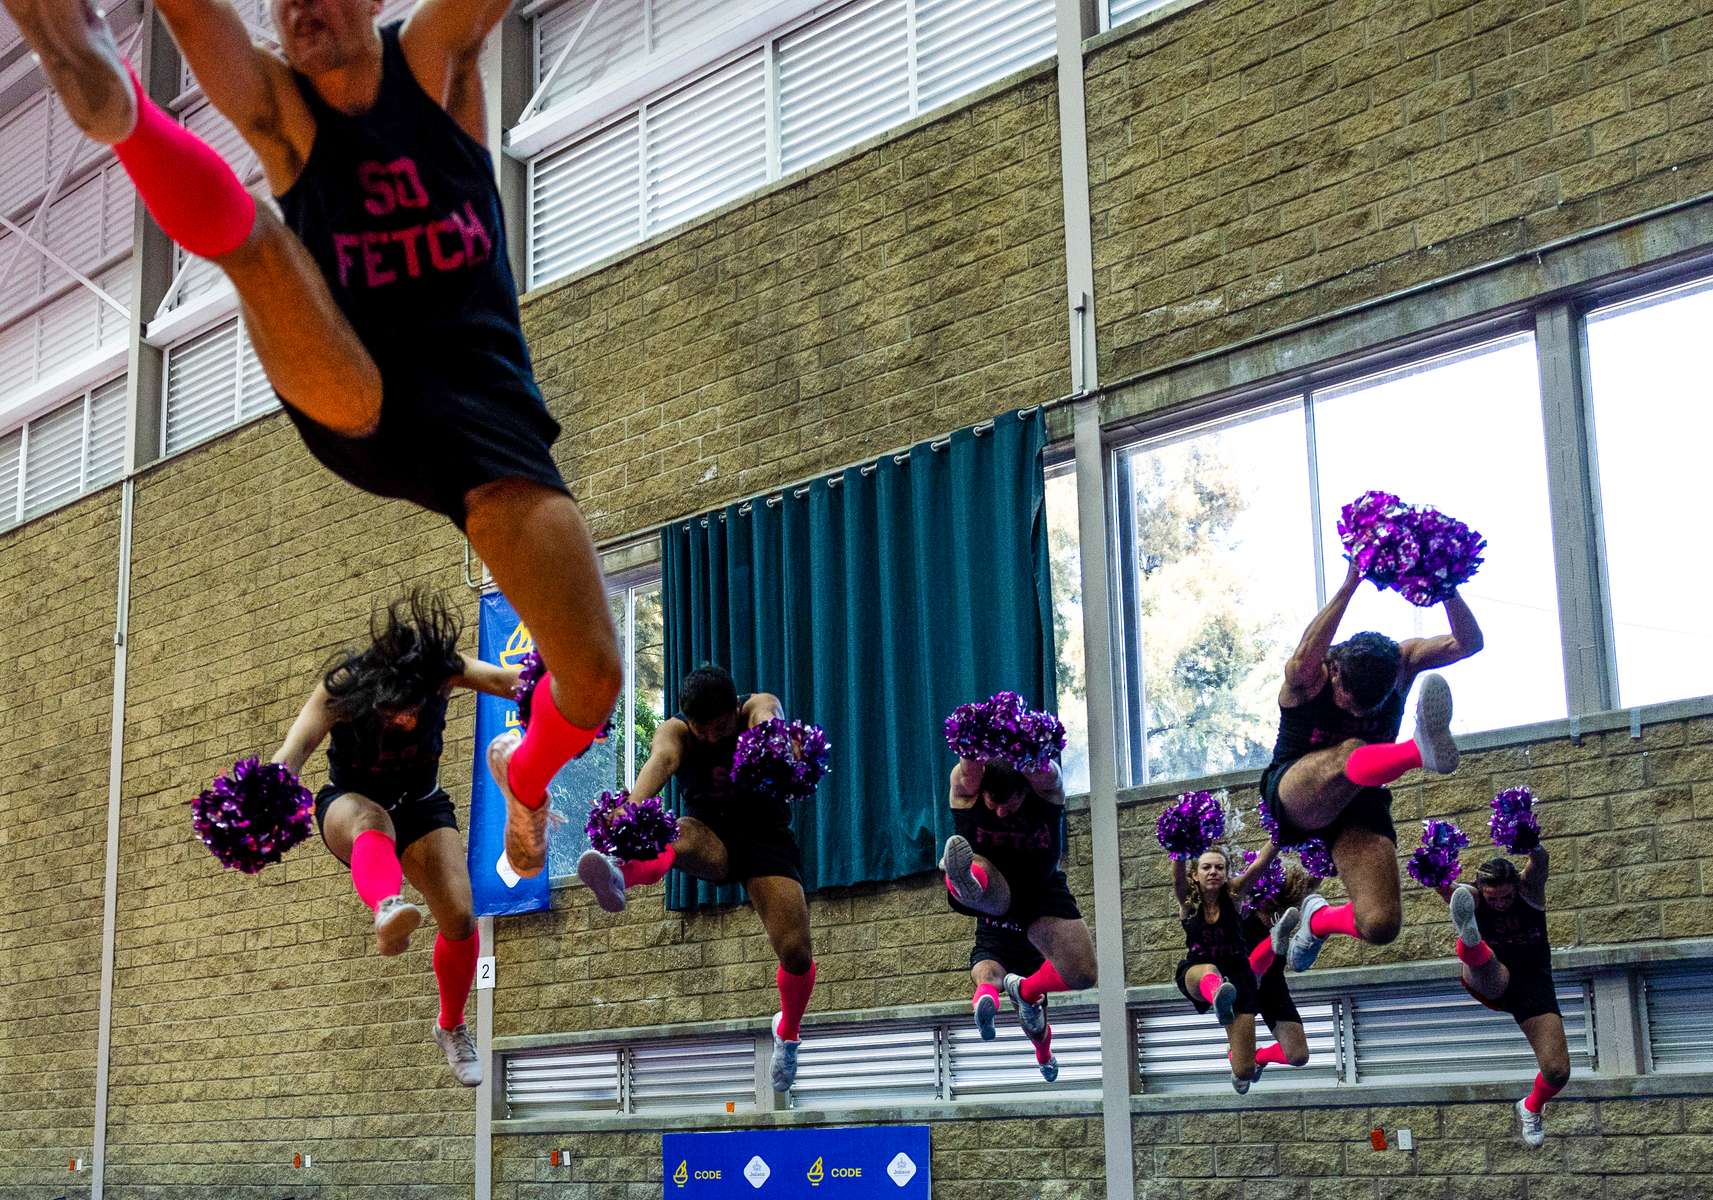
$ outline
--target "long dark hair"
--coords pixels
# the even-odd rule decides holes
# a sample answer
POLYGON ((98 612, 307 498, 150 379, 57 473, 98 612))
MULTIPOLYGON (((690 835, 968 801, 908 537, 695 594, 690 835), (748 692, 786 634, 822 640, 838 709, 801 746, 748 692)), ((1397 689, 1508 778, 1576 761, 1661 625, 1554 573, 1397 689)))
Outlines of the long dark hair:
POLYGON ((415 711, 442 690, 448 681, 463 671, 463 660, 458 645, 463 626, 439 594, 419 587, 371 617, 371 645, 359 651, 343 650, 331 660, 323 678, 335 720, 356 723, 384 713, 415 711))

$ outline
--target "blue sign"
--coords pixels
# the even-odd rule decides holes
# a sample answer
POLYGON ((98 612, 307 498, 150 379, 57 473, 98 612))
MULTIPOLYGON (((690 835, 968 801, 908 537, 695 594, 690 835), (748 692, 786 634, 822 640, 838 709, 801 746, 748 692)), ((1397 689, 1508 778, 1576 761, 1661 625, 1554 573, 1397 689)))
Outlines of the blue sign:
POLYGON ((797 1128, 719 1133, 662 1134, 664 1200, 822 1200, 885 1200, 928 1200, 931 1195, 930 1127, 894 1125, 850 1128, 797 1128))
MULTIPOLYGON (((530 879, 520 878, 504 857, 505 798, 489 772, 485 753, 490 742, 506 730, 522 727, 516 704, 508 698, 478 694, 468 840, 468 863, 477 915, 513 915, 549 907, 549 879, 572 874, 577 857, 588 847, 584 830, 591 803, 603 791, 617 786, 617 739, 610 736, 598 740, 584 755, 566 765, 550 783, 550 808, 564 820, 550 825, 548 870, 530 879)), ((496 591, 481 597, 478 654, 483 660, 509 667, 516 666, 533 647, 532 639, 507 599, 496 591)))

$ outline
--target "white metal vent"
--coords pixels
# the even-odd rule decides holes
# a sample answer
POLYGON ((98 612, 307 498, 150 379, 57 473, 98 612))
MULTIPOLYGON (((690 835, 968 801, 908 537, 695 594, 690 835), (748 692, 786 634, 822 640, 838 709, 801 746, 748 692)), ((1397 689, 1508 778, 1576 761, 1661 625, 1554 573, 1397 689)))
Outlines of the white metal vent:
POLYGON ((27 521, 73 499, 79 494, 82 480, 86 409, 86 399, 80 396, 76 401, 39 418, 29 424, 24 483, 23 516, 27 521))
POLYGON ((95 490, 117 480, 123 475, 126 454, 127 416, 127 380, 122 377, 96 390, 91 394, 85 456, 86 465, 84 491, 95 490))
POLYGON ((166 355, 163 453, 171 454, 214 436, 252 417, 271 410, 277 404, 239 319, 233 319, 169 348, 166 355))
POLYGON ((1099 1094, 1101 1074, 1101 1048, 1097 1014, 1091 1008, 1058 1012, 1049 1010, 1053 1051, 1061 1070, 1055 1083, 1047 1083, 1038 1070, 1032 1044, 1014 1022, 1001 1020, 997 1039, 984 1042, 972 1022, 953 1025, 947 1029, 948 1071, 948 1099, 972 1099, 1050 1091, 1053 1096, 1099 1094))
POLYGON ((925 111, 1053 55, 1056 39, 1054 5, 1044 0, 920 0, 917 16, 918 78, 918 108, 925 111))
POLYGON ((1642 973, 1650 1069, 1656 1072, 1706 1071, 1713 1068, 1713 1008, 1708 997, 1713 991, 1713 962, 1649 967, 1642 973))
POLYGON ((620 1050, 615 1046, 519 1053, 506 1056, 504 1088, 508 1115, 517 1118, 589 1112, 616 1112, 621 1110, 620 1071, 620 1050))
POLYGON ((592 263, 641 240, 640 118, 636 113, 589 138, 538 158, 531 163, 530 272, 532 287, 592 263))
POLYGON ((574 0, 541 13, 534 22, 535 48, 535 85, 538 89, 552 74, 552 79, 539 108, 564 101, 601 83, 626 66, 641 61, 647 50, 643 0, 574 0))
POLYGON ((1170 0, 1109 0, 1107 28, 1114 28, 1165 5, 1170 0))
POLYGON ((627 1049, 629 1111, 638 1113, 701 1112, 724 1112, 729 1102, 737 1112, 755 1109, 756 1042, 752 1037, 720 1040, 693 1040, 639 1045, 627 1049))
POLYGON ((11 528, 19 522, 19 488, 22 460, 23 429, 19 429, 0 437, 0 530, 11 528))
POLYGON ((756 188, 767 180, 767 112, 764 56, 759 49, 654 104, 646 109, 648 218, 650 231, 668 228, 756 188))
POLYGON ((860 0, 778 40, 776 51, 782 173, 788 173, 884 131, 906 119, 912 112, 908 0, 860 0))
POLYGON ((800 1107, 835 1108, 931 1101, 937 1098, 939 1075, 939 1031, 933 1024, 888 1024, 813 1031, 802 1041, 797 1079, 792 1091, 793 1103, 800 1107))
MULTIPOLYGON (((1511 1016, 1486 1008, 1457 984, 1407 985, 1366 989, 1351 998, 1350 1013, 1355 1083, 1410 1082, 1451 1075, 1468 1083, 1525 1078, 1537 1070, 1533 1052, 1511 1016)), ((1585 983, 1560 979, 1557 986, 1573 1071, 1590 1070, 1593 1058, 1592 1033, 1585 983)))
MULTIPOLYGON (((1141 1007, 1135 1014, 1135 1041, 1143 1092, 1229 1091, 1231 1076, 1226 1035, 1211 1015, 1199 1015, 1185 1002, 1168 1002, 1141 1007)), ((1273 1080, 1284 1079, 1290 1088, 1334 1087, 1339 1080, 1340 1012, 1331 1002, 1309 1002, 1297 999, 1311 1061, 1305 1068, 1273 1067, 1273 1080)), ((1257 1048, 1274 1041, 1264 1021, 1257 1019, 1257 1048)))

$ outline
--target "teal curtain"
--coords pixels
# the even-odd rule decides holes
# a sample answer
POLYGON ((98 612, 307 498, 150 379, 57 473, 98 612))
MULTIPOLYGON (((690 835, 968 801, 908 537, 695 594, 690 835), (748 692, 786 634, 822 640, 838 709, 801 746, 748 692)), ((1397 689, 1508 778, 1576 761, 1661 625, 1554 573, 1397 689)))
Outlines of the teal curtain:
MULTIPOLYGON (((792 824, 804 854, 807 889, 893 879, 932 869, 951 827, 946 795, 952 760, 940 727, 954 706, 1008 687, 1039 707, 1056 701, 1043 466, 1044 415, 1036 409, 1004 414, 979 433, 970 429, 798 487, 669 526, 662 534, 668 712, 676 712, 678 682, 692 668, 709 661, 729 668, 741 691, 778 693, 789 718, 816 722, 829 733, 832 770, 814 799, 797 806, 792 824)), ((741 901, 741 887, 708 885, 674 871, 668 880, 667 907, 684 910, 741 901)))

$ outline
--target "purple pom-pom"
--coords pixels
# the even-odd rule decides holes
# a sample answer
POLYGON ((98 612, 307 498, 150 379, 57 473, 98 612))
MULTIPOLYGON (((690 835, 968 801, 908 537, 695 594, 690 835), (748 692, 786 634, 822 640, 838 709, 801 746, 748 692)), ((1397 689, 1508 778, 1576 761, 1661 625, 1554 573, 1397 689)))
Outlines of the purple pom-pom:
POLYGON ((521 673, 514 689, 514 698, 518 706, 520 717, 527 728, 531 715, 534 692, 546 673, 545 664, 540 654, 532 648, 520 661, 521 673))
POLYGON ((943 723, 948 747, 960 758, 1004 763, 1021 772, 1034 774, 1044 772, 1061 754, 1066 744, 1066 734, 1062 723, 1056 715, 1043 710, 1030 710, 1022 697, 1015 692, 1001 691, 986 701, 959 706, 943 723))
POLYGON ((1394 494, 1371 490, 1344 506, 1337 527, 1347 554, 1362 576, 1381 588, 1395 590, 1413 605, 1425 607, 1442 603, 1478 571, 1487 542, 1467 525, 1432 508, 1406 505, 1394 494))
POLYGON ((739 737, 733 759, 732 778, 739 789, 770 799, 792 801, 810 798, 829 769, 830 747, 824 730, 812 724, 775 718, 745 730, 739 737))
POLYGON ((649 860, 657 857, 678 837, 677 817, 665 807, 659 796, 633 801, 628 790, 603 791, 592 807, 586 826, 586 832, 591 846, 602 853, 612 855, 623 861, 649 860))
POLYGON ((283 853, 307 838, 313 828, 313 797, 291 770, 282 764, 260 762, 254 756, 236 761, 229 775, 220 775, 192 801, 194 833, 223 865, 251 875, 280 860, 283 853))
MULTIPOLYGON (((1286 875, 1282 857, 1275 855, 1259 875, 1254 878, 1240 902, 1240 906, 1245 913, 1252 913, 1270 911, 1277 907, 1283 896, 1286 886, 1286 875)), ((1243 853, 1245 868, 1251 866, 1258 856, 1258 851, 1248 850, 1243 853)))
POLYGON ((1160 845, 1174 859, 1186 860, 1197 858, 1223 836, 1225 827, 1224 811, 1217 798, 1211 792, 1200 791, 1183 794, 1160 813, 1156 825, 1156 835, 1160 845))
POLYGON ((1469 839, 1454 822, 1434 819, 1425 821, 1421 844, 1415 849, 1407 866, 1410 875, 1423 886, 1430 889, 1441 889, 1456 881, 1462 871, 1458 853, 1469 845, 1469 839))
POLYGON ((1533 809, 1535 797, 1527 786, 1504 789, 1496 794, 1491 802, 1490 832, 1493 842, 1510 853, 1524 853, 1540 846, 1539 820, 1533 809))
POLYGON ((1336 877, 1338 873, 1336 865, 1329 848, 1324 841, 1318 838, 1311 838, 1306 842, 1291 848, 1297 854, 1304 869, 1312 876, 1323 879, 1336 877))

